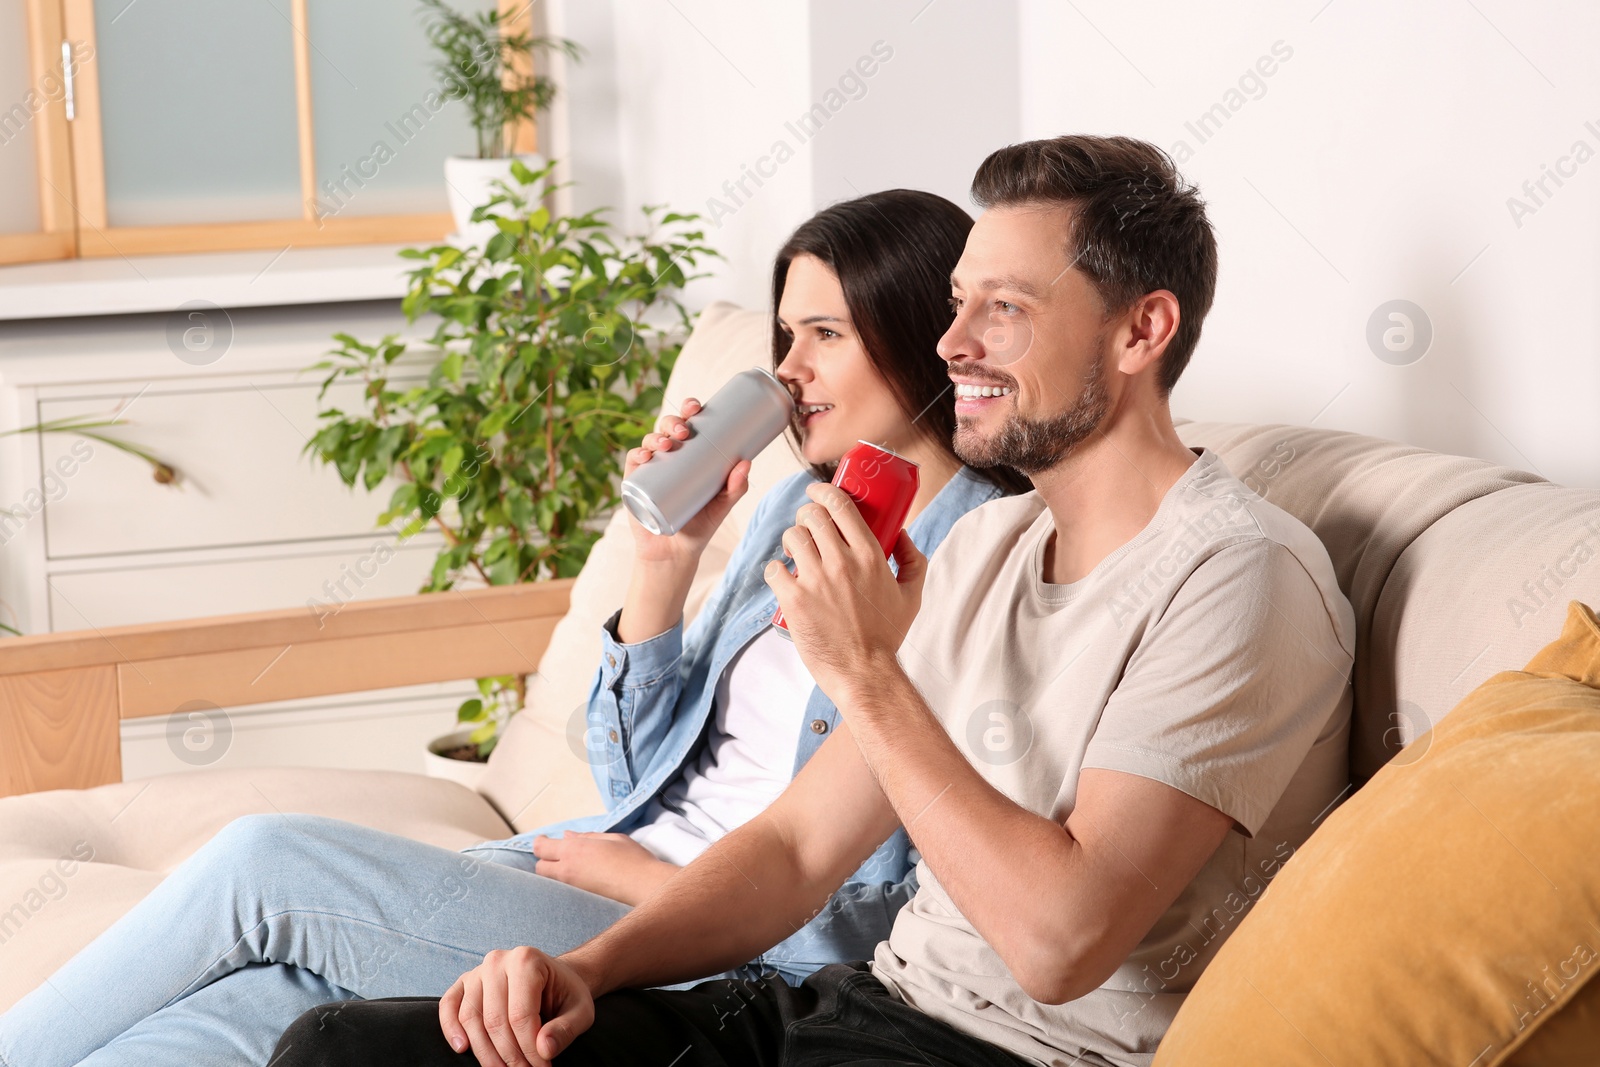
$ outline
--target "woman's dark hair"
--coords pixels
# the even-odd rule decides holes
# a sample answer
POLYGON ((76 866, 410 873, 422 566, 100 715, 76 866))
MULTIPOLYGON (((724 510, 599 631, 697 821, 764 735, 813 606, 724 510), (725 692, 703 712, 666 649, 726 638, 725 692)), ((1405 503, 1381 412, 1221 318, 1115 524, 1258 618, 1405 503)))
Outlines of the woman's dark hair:
MULTIPOLYGON (((936 344, 950 325, 949 278, 964 248, 973 220, 958 205, 929 192, 899 189, 870 194, 827 207, 799 227, 780 250, 774 264, 772 287, 773 368, 777 368, 788 354, 792 340, 779 323, 778 313, 791 261, 808 254, 826 265, 839 279, 852 322, 872 366, 888 386, 905 416, 926 438, 956 458, 952 443, 956 425, 953 391, 944 362, 936 354, 936 344)), ((990 467, 977 472, 1009 493, 1033 488, 1027 477, 1007 467, 990 467)), ((808 466, 817 478, 831 481, 835 464, 808 466)), ((789 437, 798 452, 799 431, 791 424, 789 437)))

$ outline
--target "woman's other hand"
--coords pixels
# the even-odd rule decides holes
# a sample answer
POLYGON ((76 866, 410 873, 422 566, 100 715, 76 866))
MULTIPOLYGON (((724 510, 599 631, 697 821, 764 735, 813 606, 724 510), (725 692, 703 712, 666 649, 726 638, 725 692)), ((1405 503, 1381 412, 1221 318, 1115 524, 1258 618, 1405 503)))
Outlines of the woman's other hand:
POLYGON ((537 860, 536 873, 633 906, 641 903, 680 868, 656 857, 625 833, 565 831, 561 838, 537 835, 532 845, 537 860))

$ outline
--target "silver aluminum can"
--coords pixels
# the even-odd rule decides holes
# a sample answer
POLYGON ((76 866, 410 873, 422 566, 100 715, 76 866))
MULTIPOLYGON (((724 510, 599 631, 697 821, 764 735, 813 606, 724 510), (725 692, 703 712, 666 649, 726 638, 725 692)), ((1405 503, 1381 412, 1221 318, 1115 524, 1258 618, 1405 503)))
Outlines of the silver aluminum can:
POLYGON ((624 505, 645 528, 654 534, 671 535, 701 511, 724 487, 728 474, 739 461, 753 459, 789 425, 795 409, 791 393, 770 371, 752 368, 734 376, 704 404, 702 410, 687 421, 691 435, 670 452, 658 453, 625 478, 620 489, 624 505))

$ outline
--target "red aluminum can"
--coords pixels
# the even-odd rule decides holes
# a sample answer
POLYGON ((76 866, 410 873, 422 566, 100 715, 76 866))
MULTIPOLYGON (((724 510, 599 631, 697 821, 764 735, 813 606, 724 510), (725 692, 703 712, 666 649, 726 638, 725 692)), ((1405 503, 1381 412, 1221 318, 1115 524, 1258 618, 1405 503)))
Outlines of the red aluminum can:
MULTIPOLYGON (((881 446, 861 440, 843 456, 838 465, 832 484, 844 490, 852 499, 888 559, 920 485, 918 465, 881 446)), ((781 608, 774 615, 772 624, 787 637, 788 631, 781 608)))

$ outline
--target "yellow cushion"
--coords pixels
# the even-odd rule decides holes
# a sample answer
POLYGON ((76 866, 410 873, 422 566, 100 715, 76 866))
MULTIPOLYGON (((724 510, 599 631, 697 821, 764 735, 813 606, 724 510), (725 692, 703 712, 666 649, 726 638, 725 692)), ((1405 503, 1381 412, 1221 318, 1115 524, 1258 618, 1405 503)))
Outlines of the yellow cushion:
POLYGON ((1480 1067, 1540 1067, 1593 1062, 1600 1034, 1600 890, 1600 624, 1591 608, 1571 600, 1561 636, 1536 654, 1523 671, 1502 671, 1486 681, 1337 809, 1285 865, 1197 982, 1161 1044, 1153 1067, 1231 1067, 1250 1062, 1280 1067, 1433 1063, 1480 1067))

